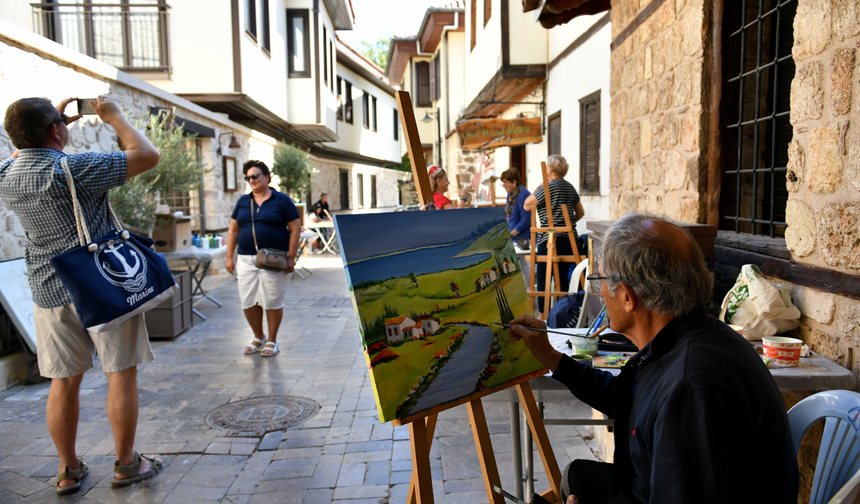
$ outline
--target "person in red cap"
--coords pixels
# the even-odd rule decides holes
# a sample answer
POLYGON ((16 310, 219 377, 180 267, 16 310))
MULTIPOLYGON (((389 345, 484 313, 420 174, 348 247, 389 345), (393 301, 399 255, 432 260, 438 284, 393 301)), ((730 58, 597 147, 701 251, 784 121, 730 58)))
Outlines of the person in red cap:
POLYGON ((448 191, 449 181, 446 172, 434 164, 428 169, 431 189, 433 193, 433 198, 435 206, 439 209, 467 208, 467 197, 462 196, 458 199, 456 204, 451 201, 444 193, 448 191))

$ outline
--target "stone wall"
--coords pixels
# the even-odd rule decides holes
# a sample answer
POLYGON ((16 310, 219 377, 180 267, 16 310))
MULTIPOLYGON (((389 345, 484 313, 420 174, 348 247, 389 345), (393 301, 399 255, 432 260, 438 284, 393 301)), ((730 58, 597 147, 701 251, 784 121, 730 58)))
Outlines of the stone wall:
POLYGON ((316 171, 312 176, 312 182, 313 186, 310 205, 318 200, 323 192, 328 194, 328 203, 332 212, 348 212, 357 210, 356 180, 357 174, 362 174, 364 178, 364 194, 365 209, 370 211, 370 204, 371 176, 377 176, 377 209, 389 209, 397 207, 400 203, 400 181, 411 180, 411 173, 380 167, 334 160, 313 156, 309 156, 316 171), (341 169, 349 171, 349 207, 341 208, 341 194, 340 173, 341 169))
MULTIPOLYGON (((610 216, 613 220, 630 211, 639 210, 661 213, 682 222, 698 222, 703 209, 699 196, 705 165, 703 150, 706 145, 706 115, 703 108, 702 83, 709 33, 705 32, 706 9, 703 0, 671 0, 665 2, 611 53, 610 93, 611 97, 610 196, 610 216)), ((612 0, 611 23, 613 40, 630 24, 648 3, 628 0, 612 0)))
MULTIPOLYGON (((791 123, 795 132, 789 150, 787 181, 789 197, 786 215, 788 226, 785 236, 793 261, 860 276, 860 110, 860 92, 857 48, 860 44, 860 0, 800 0, 794 24, 795 38, 793 49, 796 72, 791 88, 791 123)), ((803 314, 800 336, 816 351, 853 371, 858 382, 854 389, 860 390, 860 330, 860 301, 805 287, 793 286, 793 298, 803 314)))
MULTIPOLYGON (((136 80, 127 76, 125 81, 110 79, 99 73, 72 64, 56 56, 0 35, 0 110, 5 111, 9 104, 17 99, 30 96, 45 96, 57 103, 67 95, 82 96, 94 96, 107 93, 118 103, 132 122, 148 120, 150 107, 176 108, 177 115, 214 129, 217 135, 222 132, 232 132, 243 147, 228 153, 236 157, 238 166, 247 160, 250 133, 247 129, 213 120, 215 116, 177 97, 174 102, 165 98, 174 95, 146 92, 149 86, 140 81, 140 88, 128 83, 136 80)), ((201 139, 201 158, 205 167, 212 170, 204 176, 204 192, 207 226, 211 230, 227 229, 235 202, 242 193, 241 189, 232 193, 224 193, 222 158, 216 152, 218 145, 216 139, 201 139)), ((69 143, 64 151, 69 154, 92 151, 107 152, 118 149, 117 137, 112 127, 91 115, 71 124, 69 143)), ((24 253, 24 231, 14 213, 0 200, 0 259, 19 257, 24 253)), ((15 149, 0 123, 0 158, 6 159, 15 149)))
POLYGON ((470 201, 475 201, 475 193, 470 186, 476 170, 477 155, 475 152, 463 151, 460 147, 460 138, 455 132, 446 137, 445 146, 446 150, 444 167, 449 177, 451 184, 449 192, 453 197, 455 189, 455 179, 453 175, 459 175, 461 185, 466 193, 470 193, 470 201))

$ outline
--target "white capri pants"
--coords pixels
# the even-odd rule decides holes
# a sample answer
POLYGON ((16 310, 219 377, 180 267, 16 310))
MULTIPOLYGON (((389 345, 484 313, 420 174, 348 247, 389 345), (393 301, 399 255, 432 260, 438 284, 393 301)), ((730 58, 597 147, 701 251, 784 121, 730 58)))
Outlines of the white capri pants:
POLYGON ((256 255, 238 255, 236 263, 236 273, 239 292, 242 309, 247 309, 259 304, 264 310, 276 310, 283 307, 283 299, 292 274, 281 271, 274 271, 257 268, 255 265, 256 255))

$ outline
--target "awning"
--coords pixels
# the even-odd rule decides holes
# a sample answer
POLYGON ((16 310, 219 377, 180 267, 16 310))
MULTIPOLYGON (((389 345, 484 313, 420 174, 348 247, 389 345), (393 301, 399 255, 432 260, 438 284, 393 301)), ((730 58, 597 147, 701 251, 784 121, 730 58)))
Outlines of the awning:
POLYGON ((484 117, 497 117, 516 104, 532 103, 536 105, 541 104, 533 100, 523 101, 527 96, 544 82, 546 78, 546 65, 527 65, 523 69, 511 70, 499 69, 466 108, 463 115, 464 119, 470 119, 484 117))
POLYGON ((574 18, 583 15, 592 15, 610 10, 610 0, 523 0, 523 12, 536 11, 535 16, 536 18, 544 28, 551 28, 568 22, 574 18))
POLYGON ((180 96, 211 111, 227 114, 230 119, 245 126, 287 143, 296 143, 305 146, 318 142, 333 142, 339 139, 337 135, 324 125, 312 124, 291 124, 245 94, 241 93, 214 93, 212 94, 180 94, 180 96))

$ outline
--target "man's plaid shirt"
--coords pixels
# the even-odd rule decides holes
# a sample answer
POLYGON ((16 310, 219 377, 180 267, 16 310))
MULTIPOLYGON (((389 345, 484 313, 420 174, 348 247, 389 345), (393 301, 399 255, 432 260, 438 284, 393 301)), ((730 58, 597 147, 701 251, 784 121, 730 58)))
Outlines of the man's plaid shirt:
MULTIPOLYGON (((40 148, 20 150, 19 159, 10 159, 0 162, 0 197, 17 215, 26 233, 25 261, 35 304, 43 308, 56 307, 71 303, 71 298, 50 263, 49 258, 79 245, 71 196, 60 161, 66 154, 58 150, 40 148)), ((124 184, 127 171, 127 158, 124 152, 78 154, 69 156, 69 167, 73 176, 81 209, 92 239, 100 238, 112 230, 107 207, 107 194, 110 189, 124 184)))

